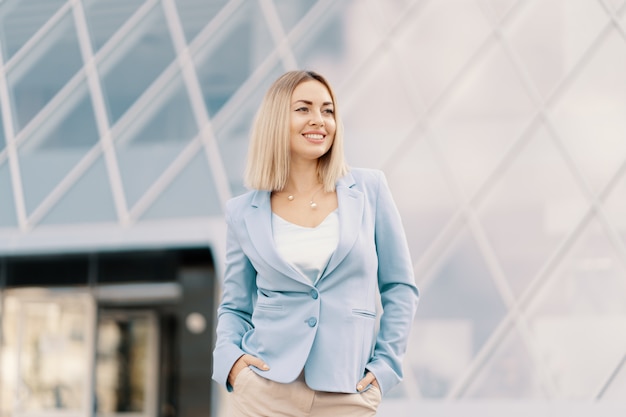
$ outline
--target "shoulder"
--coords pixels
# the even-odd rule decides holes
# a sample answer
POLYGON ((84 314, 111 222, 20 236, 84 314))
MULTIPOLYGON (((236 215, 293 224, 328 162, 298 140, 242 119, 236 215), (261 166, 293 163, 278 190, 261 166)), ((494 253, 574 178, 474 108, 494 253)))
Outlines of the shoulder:
POLYGON ((248 208, 252 206, 254 202, 257 195, 260 191, 255 190, 251 190, 239 195, 234 197, 228 200, 226 204, 226 214, 227 218, 231 218, 235 219, 241 216, 248 208))
POLYGON ((344 180, 346 186, 351 187, 355 186, 359 188, 372 188, 376 189, 380 186, 381 182, 385 183, 385 176, 382 170, 367 168, 351 168, 350 170, 342 180, 344 180))

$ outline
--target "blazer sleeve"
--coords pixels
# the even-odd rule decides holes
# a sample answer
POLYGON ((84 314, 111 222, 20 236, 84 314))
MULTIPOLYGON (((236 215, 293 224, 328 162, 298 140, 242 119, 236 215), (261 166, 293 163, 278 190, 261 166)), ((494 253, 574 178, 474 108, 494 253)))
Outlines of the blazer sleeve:
POLYGON ((236 226, 227 209, 226 221, 227 225, 225 268, 221 302, 217 312, 216 344, 213 354, 213 379, 228 390, 232 392, 232 388, 227 382, 228 375, 235 361, 245 353, 241 348, 242 338, 252 327, 251 317, 257 292, 256 283, 256 271, 243 251, 236 234, 236 226))
POLYGON ((380 326, 373 355, 366 368, 374 374, 381 388, 383 394, 400 382, 402 378, 402 360, 407 349, 408 339, 418 302, 419 293, 415 283, 414 271, 402 222, 383 173, 379 171, 379 185, 377 195, 375 223, 375 237, 378 260, 378 283, 383 311, 380 321, 380 326))

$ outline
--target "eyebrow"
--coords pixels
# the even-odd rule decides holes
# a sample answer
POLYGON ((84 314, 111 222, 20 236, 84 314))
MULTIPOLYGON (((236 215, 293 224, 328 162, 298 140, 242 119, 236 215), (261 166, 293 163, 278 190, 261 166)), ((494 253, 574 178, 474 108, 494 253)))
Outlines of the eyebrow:
MULTIPOLYGON (((296 104, 300 102, 301 102, 308 105, 312 105, 314 103, 308 100, 297 100, 292 104, 296 104)), ((322 106, 333 105, 333 103, 331 102, 324 102, 323 101, 322 106)))

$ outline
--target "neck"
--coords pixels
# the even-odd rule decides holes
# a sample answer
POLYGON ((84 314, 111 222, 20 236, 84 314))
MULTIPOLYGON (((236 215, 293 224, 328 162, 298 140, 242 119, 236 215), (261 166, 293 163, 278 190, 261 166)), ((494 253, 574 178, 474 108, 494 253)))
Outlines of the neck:
POLYGON ((305 166, 299 165, 292 166, 290 169, 290 173, 285 186, 284 190, 296 193, 308 192, 319 187, 320 183, 318 176, 316 164, 309 164, 305 166))

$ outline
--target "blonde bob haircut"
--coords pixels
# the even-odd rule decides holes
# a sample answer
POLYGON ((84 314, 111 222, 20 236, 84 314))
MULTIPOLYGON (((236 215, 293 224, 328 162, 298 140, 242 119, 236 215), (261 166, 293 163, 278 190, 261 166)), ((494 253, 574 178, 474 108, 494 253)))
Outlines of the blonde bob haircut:
POLYGON ((246 169, 244 179, 246 187, 259 190, 280 191, 285 187, 290 170, 290 121, 291 101, 293 92, 298 85, 306 81, 314 80, 323 84, 327 89, 333 101, 336 130, 333 142, 328 152, 318 159, 318 176, 326 191, 334 191, 337 180, 348 172, 344 156, 344 143, 343 126, 339 117, 335 95, 330 85, 325 78, 315 72, 298 70, 285 73, 272 84, 266 93, 257 113, 252 127, 246 169))

